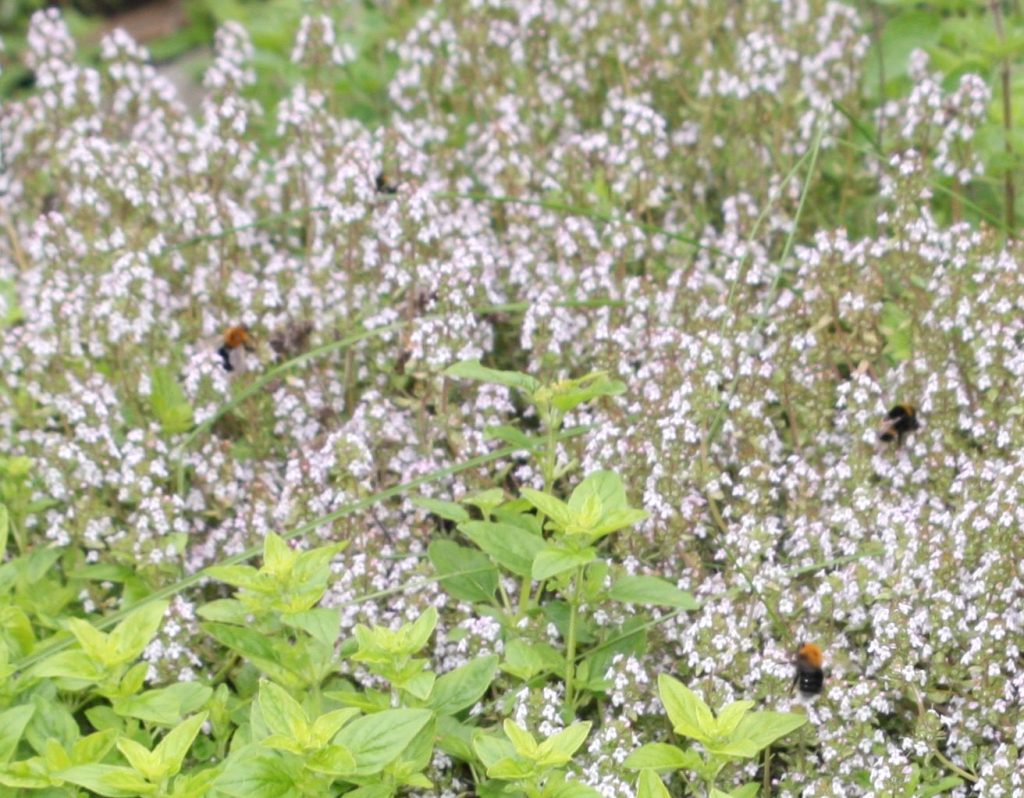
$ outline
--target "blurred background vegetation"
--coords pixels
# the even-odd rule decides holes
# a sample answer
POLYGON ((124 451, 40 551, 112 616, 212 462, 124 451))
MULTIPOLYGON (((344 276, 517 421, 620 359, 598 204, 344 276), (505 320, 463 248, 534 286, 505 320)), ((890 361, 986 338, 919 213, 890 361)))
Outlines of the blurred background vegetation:
MULTIPOLYGON (((909 53, 920 47, 931 56, 931 70, 940 72, 946 89, 954 88, 965 73, 977 73, 986 80, 992 95, 986 124, 974 140, 985 162, 985 176, 964 188, 953 176, 938 186, 934 209, 942 221, 983 221, 1011 236, 1021 226, 1022 203, 1018 196, 1024 162, 1024 130, 1016 124, 1024 107, 1024 13, 1021 0, 855 0, 872 44, 864 65, 862 110, 849 115, 860 147, 886 152, 886 131, 870 110, 908 93, 913 85, 907 69, 909 53)), ((268 110, 266 129, 272 130, 274 107, 288 93, 298 75, 288 58, 303 14, 326 13, 333 19, 340 41, 352 45, 357 59, 334 74, 329 94, 341 113, 373 127, 387 122, 390 110, 386 89, 397 63, 387 43, 400 39, 429 3, 422 0, 78 0, 58 3, 79 43, 82 60, 95 60, 102 34, 120 25, 150 50, 154 63, 170 76, 187 97, 189 85, 196 88, 211 57, 213 37, 218 25, 233 19, 247 27, 253 42, 258 80, 251 93, 268 110)), ((3 42, 0 100, 31 89, 33 77, 20 61, 31 13, 53 3, 43 0, 0 0, 0 32, 3 42)), ((852 206, 847 224, 853 232, 863 227, 865 221, 852 206)))
POLYGON ((80 56, 85 62, 96 60, 102 35, 121 26, 150 51, 154 64, 171 77, 181 90, 188 82, 197 88, 210 61, 215 30, 230 19, 244 25, 251 36, 255 52, 254 64, 258 79, 251 93, 271 113, 279 100, 289 92, 299 73, 290 62, 291 49, 303 14, 327 14, 333 19, 340 42, 351 44, 357 56, 355 61, 336 73, 330 94, 346 115, 372 126, 385 122, 388 112, 387 89, 397 58, 387 51, 386 43, 402 35, 418 14, 420 4, 414 0, 387 0, 375 2, 356 0, 109 0, 79 0, 56 3, 43 0, 0 0, 0 32, 4 46, 0 79, 0 100, 32 89, 33 76, 20 60, 31 14, 47 6, 58 6, 79 46, 80 56))

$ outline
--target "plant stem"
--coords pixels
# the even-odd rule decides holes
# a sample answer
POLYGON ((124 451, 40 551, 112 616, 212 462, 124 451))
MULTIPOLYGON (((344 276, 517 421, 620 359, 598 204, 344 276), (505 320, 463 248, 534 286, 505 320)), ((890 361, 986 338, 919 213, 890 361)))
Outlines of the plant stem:
POLYGON ((972 783, 976 783, 979 777, 959 767, 940 752, 936 750, 933 753, 938 760, 946 767, 962 778, 972 783))
MULTIPOLYGON (((8 524, 9 530, 15 542, 18 552, 18 556, 24 556, 27 552, 27 538, 21 526, 21 519, 14 516, 9 507, 8 524)), ((0 551, 0 556, 4 553, 0 551)))
POLYGON ((543 467, 544 485, 546 493, 553 489, 557 444, 557 433, 561 423, 560 413, 550 406, 546 410, 546 436, 545 459, 543 467))
POLYGON ((10 217, 6 216, 3 219, 2 225, 8 236, 11 246, 12 253, 20 271, 25 272, 31 267, 21 246, 20 240, 16 229, 10 217))
POLYGON ((318 679, 311 684, 311 691, 313 703, 313 719, 317 718, 322 712, 322 699, 321 686, 318 679))
MULTIPOLYGON (((1004 141, 1004 148, 1008 163, 1004 173, 1005 215, 1008 235, 1013 237, 1015 218, 1015 185, 1013 179, 1013 171, 1010 165, 1013 161, 1012 126, 1011 65, 1008 56, 1004 54, 1000 64, 1004 141)), ((1002 6, 1000 0, 991 0, 990 6, 997 35, 1001 44, 1005 44, 1002 6)))
POLYGON ((575 656, 576 652, 577 626, 580 594, 580 587, 583 577, 583 566, 577 566, 574 576, 572 589, 571 593, 569 627, 566 654, 566 663, 565 684, 566 698, 565 703, 567 711, 575 716, 574 703, 575 656))
POLYGON ((807 740, 806 736, 807 730, 807 723, 799 728, 798 752, 797 771, 804 776, 807 777, 807 767, 806 754, 807 740))
POLYGON ((521 618, 525 616, 530 606, 530 594, 532 582, 530 578, 524 576, 522 580, 518 605, 517 618, 521 618))

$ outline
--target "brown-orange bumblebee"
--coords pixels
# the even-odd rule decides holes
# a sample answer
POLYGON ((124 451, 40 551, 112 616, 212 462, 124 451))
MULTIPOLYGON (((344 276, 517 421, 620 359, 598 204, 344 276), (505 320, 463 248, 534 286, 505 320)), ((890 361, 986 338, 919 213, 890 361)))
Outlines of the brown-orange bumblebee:
POLYGON ((914 406, 906 403, 902 403, 894 406, 886 415, 879 427, 879 440, 886 443, 896 441, 897 445, 901 445, 906 435, 920 428, 920 426, 914 406))
POLYGON ((253 342, 246 325, 234 325, 226 329, 222 339, 222 344, 216 352, 222 361, 223 368, 229 372, 244 370, 244 361, 245 351, 253 351, 253 342))
POLYGON ((382 171, 375 176, 375 189, 377 193, 394 195, 398 192, 398 184, 391 181, 385 173, 382 171))
POLYGON ((824 682, 823 661, 823 654, 821 649, 817 644, 804 642, 798 649, 795 661, 796 670, 791 688, 798 686, 801 693, 807 696, 821 694, 824 682))

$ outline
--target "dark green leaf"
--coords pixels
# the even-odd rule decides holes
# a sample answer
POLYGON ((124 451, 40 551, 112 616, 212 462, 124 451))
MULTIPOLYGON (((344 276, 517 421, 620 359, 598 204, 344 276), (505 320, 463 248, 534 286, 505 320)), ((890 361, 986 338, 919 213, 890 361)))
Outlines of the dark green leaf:
POLYGON ((641 772, 638 782, 637 798, 671 798, 671 795, 658 775, 654 770, 645 770, 641 772))
POLYGON ((452 715, 471 706, 478 701, 490 685, 498 668, 498 658, 492 655, 475 659, 451 672, 439 677, 426 705, 440 715, 452 715))
POLYGON ((440 583, 442 588, 457 600, 475 602, 488 602, 492 600, 498 584, 499 575, 497 569, 487 555, 479 551, 461 546, 452 541, 440 540, 431 543, 428 549, 428 555, 438 574, 441 578, 440 583))

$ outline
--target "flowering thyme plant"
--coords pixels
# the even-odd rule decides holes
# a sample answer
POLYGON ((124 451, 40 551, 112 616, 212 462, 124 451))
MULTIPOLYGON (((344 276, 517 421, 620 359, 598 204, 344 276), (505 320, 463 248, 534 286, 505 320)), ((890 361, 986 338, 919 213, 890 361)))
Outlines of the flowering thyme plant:
MULTIPOLYGON (((368 18, 330 4, 299 23, 280 102, 265 106, 256 68, 263 56, 240 23, 221 27, 198 106, 190 110, 140 45, 115 30, 86 64, 55 8, 34 14, 23 55, 35 85, 0 106, 0 431, 0 785, 20 795, 489 795, 561 791, 629 797, 637 781, 625 758, 667 738, 657 676, 672 673, 709 706, 803 715, 808 722, 762 757, 737 757, 714 774, 713 789, 811 797, 947 790, 953 795, 1013 795, 1023 790, 1021 500, 1024 440, 1024 291, 1019 248, 980 214, 994 144, 979 137, 994 99, 985 76, 944 77, 925 51, 904 51, 906 92, 878 97, 865 88, 873 20, 834 0, 722 3, 701 0, 395 3, 386 47, 370 52, 349 34, 368 18), (816 699, 790 696, 794 650, 811 639, 825 651, 824 689, 816 699), (895 404, 914 405, 918 428, 887 445, 877 428, 895 404), (387 68, 389 81, 370 101, 337 90, 387 68)), ((676 795, 709 788, 698 767, 698 784, 669 783, 676 795)))

